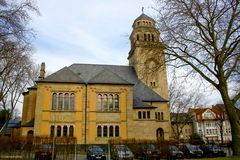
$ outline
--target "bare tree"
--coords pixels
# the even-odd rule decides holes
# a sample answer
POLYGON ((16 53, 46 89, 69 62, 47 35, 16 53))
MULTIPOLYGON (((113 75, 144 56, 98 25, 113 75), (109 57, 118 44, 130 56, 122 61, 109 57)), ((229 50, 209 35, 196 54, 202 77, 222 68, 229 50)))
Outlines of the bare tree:
POLYGON ((204 105, 204 101, 203 96, 199 91, 200 86, 196 86, 193 88, 189 86, 189 87, 186 86, 188 82, 181 81, 175 76, 174 76, 171 81, 169 87, 169 97, 171 116, 171 121, 172 125, 171 125, 174 138, 179 141, 180 141, 181 137, 183 134, 184 129, 188 124, 192 123, 193 117, 193 115, 189 112, 189 109, 194 107, 204 105))
POLYGON ((6 1, 4 0, 0 0, 0 104, 4 111, 5 110, 10 109, 10 114, 7 119, 6 123, 12 115, 20 96, 26 87, 30 80, 32 76, 33 69, 32 68, 34 65, 31 59, 32 47, 30 42, 34 37, 34 33, 32 29, 27 26, 30 20, 30 11, 38 13, 38 11, 34 4, 32 0, 22 0, 18 1, 10 0, 6 1))
POLYGON ((166 52, 167 60, 177 67, 183 67, 188 71, 188 75, 198 76, 205 80, 217 89, 221 95, 223 101, 230 121, 232 133, 232 145, 234 154, 239 155, 240 153, 240 125, 239 118, 235 111, 235 105, 240 97, 240 76, 239 72, 240 64, 240 9, 239 0, 196 0, 192 1, 186 0, 157 0, 159 14, 159 25, 162 37, 162 40, 166 47, 166 52))

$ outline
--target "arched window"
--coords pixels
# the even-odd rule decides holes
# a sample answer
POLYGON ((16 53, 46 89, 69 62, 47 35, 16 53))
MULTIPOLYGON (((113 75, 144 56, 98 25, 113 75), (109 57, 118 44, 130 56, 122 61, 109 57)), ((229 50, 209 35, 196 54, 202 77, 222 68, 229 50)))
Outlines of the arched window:
POLYGON ((158 112, 158 120, 160 120, 160 112, 158 112))
POLYGON ((111 93, 108 98, 109 98, 108 103, 109 101, 109 111, 113 111, 113 95, 111 93))
POLYGON ((119 111, 119 95, 117 94, 116 93, 114 99, 115 111, 119 111))
POLYGON ((148 34, 148 41, 150 41, 150 34, 148 34))
POLYGON ((75 97, 74 93, 72 93, 70 97, 70 110, 73 111, 74 111, 75 97))
POLYGON ((99 126, 97 128, 97 137, 101 137, 102 135, 102 128, 103 127, 99 126))
POLYGON ((141 119, 142 118, 141 114, 141 111, 139 111, 138 114, 138 119, 141 119))
POLYGON ((64 110, 67 111, 69 107, 69 94, 67 93, 65 93, 64 98, 64 110))
POLYGON ((109 129, 109 137, 113 137, 114 133, 113 135, 113 126, 110 126, 109 129))
POLYGON ((50 129, 50 137, 53 137, 54 135, 55 127, 52 125, 50 129))
POLYGON ((100 94, 98 94, 97 101, 97 110, 100 111, 102 110, 102 95, 100 94))
POLYGON ((147 35, 145 33, 144 35, 144 41, 148 40, 147 39, 147 35))
POLYGON ((74 128, 75 127, 71 126, 69 128, 69 136, 74 136, 74 128))
POLYGON ((155 41, 154 36, 152 33, 152 41, 154 42, 155 41))
POLYGON ((63 129, 63 136, 67 136, 67 130, 68 130, 67 126, 64 126, 63 129))
POLYGON ((58 137, 61 136, 61 126, 57 126, 57 135, 58 137))
POLYGON ((108 136, 108 130, 107 126, 104 126, 103 129, 103 136, 106 137, 108 136))
POLYGON ((107 96, 108 95, 104 94, 103 99, 103 110, 106 111, 108 110, 107 101, 107 96))
POLYGON ((139 35, 137 33, 137 40, 139 40, 139 35))
POLYGON ((52 110, 56 110, 57 104, 57 95, 58 94, 54 93, 52 95, 52 110))
POLYGON ((119 137, 119 126, 115 126, 115 137, 119 137))
POLYGON ((58 110, 62 110, 63 102, 63 95, 64 94, 60 93, 58 99, 58 110))

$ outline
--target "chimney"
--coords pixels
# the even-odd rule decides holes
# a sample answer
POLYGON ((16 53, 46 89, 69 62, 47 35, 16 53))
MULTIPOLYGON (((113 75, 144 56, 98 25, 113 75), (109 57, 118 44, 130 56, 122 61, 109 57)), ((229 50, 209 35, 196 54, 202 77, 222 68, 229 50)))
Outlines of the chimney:
POLYGON ((43 80, 45 77, 45 63, 43 62, 41 63, 40 74, 38 78, 39 80, 43 80))

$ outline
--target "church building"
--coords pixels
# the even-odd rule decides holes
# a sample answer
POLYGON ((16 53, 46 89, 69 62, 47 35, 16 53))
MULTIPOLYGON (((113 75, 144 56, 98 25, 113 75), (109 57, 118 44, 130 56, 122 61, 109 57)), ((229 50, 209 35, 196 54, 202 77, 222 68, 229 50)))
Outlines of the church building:
POLYGON ((156 140, 169 140, 170 132, 170 115, 168 99, 168 88, 164 52, 164 47, 159 38, 160 34, 153 19, 145 14, 143 12, 134 22, 132 26, 133 30, 130 36, 131 47, 128 58, 129 62, 129 66, 86 64, 76 63, 61 69, 50 75, 45 78, 45 64, 42 62, 39 79, 36 82, 35 86, 28 88, 28 91, 23 93, 24 98, 21 127, 21 136, 31 135, 36 136, 72 136, 77 137, 77 144, 107 144, 109 139, 119 139, 123 140, 127 139, 156 140))

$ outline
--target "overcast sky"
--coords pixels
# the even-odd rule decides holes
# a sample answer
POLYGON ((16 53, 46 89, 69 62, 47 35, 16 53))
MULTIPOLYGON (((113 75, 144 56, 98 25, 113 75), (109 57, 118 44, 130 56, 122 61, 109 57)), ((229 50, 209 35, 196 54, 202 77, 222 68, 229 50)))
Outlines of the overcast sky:
MULTIPOLYGON (((52 73, 66 66, 76 63, 101 64, 124 65, 128 65, 127 55, 130 49, 130 45, 129 36, 132 30, 132 24, 135 19, 142 14, 142 7, 144 7, 144 13, 154 18, 156 17, 156 13, 152 8, 154 5, 154 0, 89 0, 85 1, 81 0, 36 0, 41 16, 34 15, 30 25, 36 30, 36 38, 33 44, 35 48, 34 59, 36 63, 45 62, 47 74, 52 73)), ((219 102, 219 94, 208 91, 209 95, 205 94, 208 100, 208 104, 213 104, 219 102)))
POLYGON ((81 0, 38 0, 37 3, 42 16, 34 16, 31 24, 37 33, 36 38, 33 44, 35 48, 34 59, 37 63, 45 62, 47 72, 51 73, 66 66, 68 66, 74 63, 108 64, 121 65, 128 65, 127 57, 130 46, 129 35, 131 34, 133 21, 142 13, 142 7, 144 7, 144 13, 150 16, 155 16, 152 7, 154 4, 152 0, 89 0, 85 1, 81 0))

